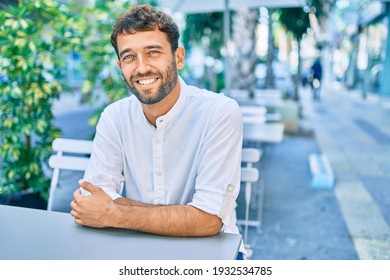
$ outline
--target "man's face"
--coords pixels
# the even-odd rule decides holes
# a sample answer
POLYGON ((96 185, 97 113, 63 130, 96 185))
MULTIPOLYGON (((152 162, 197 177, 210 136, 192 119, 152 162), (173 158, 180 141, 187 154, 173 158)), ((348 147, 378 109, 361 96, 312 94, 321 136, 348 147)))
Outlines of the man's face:
POLYGON ((141 103, 148 104, 154 104, 159 102, 169 95, 177 83, 178 76, 177 69, 183 68, 184 51, 180 46, 173 55, 171 47, 167 39, 167 35, 159 30, 154 31, 138 32, 134 34, 119 35, 117 38, 119 58, 118 65, 121 70, 124 79, 131 92, 138 98, 141 103))

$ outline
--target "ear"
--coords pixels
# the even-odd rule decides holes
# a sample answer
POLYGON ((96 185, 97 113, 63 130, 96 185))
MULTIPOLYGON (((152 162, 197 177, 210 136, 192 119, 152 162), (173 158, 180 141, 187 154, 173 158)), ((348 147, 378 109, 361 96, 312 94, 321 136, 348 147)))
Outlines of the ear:
POLYGON ((176 50, 175 52, 176 66, 179 70, 183 69, 185 60, 185 50, 183 46, 179 46, 176 50))

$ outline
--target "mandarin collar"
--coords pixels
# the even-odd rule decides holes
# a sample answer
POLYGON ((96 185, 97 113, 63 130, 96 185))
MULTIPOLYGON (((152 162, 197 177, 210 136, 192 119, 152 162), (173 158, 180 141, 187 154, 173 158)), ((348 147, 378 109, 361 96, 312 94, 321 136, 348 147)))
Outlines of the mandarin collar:
MULTIPOLYGON (((177 100, 173 106, 166 114, 161 116, 156 119, 156 127, 158 127, 166 124, 167 123, 176 116, 177 116, 179 112, 180 112, 184 105, 185 95, 186 89, 188 86, 183 79, 179 76, 178 77, 178 81, 180 84, 180 91, 179 96, 177 100)), ((138 101, 140 110, 146 125, 154 127, 153 125, 149 123, 149 122, 144 114, 142 107, 140 102, 138 101)))
POLYGON ((166 114, 161 116, 157 118, 156 123, 156 127, 158 127, 167 123, 172 119, 176 117, 183 107, 185 98, 185 88, 188 86, 180 76, 178 77, 178 81, 180 84, 180 91, 179 96, 177 100, 173 106, 166 114))

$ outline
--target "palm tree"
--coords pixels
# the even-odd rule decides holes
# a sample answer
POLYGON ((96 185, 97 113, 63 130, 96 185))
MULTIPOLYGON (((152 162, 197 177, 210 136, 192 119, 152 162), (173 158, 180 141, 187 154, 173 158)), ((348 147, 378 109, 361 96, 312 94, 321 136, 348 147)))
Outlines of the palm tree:
POLYGON ((232 86, 233 88, 249 90, 249 95, 253 97, 256 86, 256 77, 255 73, 256 59, 256 31, 259 15, 259 9, 252 9, 244 8, 237 11, 233 17, 233 39, 235 47, 235 54, 232 63, 234 73, 232 76, 232 86))
POLYGON ((266 61, 266 68, 267 70, 265 80, 265 87, 268 88, 274 88, 275 84, 274 83, 274 79, 273 70, 272 66, 274 58, 274 46, 273 25, 273 21, 272 17, 273 15, 274 9, 270 8, 268 10, 268 49, 266 61))

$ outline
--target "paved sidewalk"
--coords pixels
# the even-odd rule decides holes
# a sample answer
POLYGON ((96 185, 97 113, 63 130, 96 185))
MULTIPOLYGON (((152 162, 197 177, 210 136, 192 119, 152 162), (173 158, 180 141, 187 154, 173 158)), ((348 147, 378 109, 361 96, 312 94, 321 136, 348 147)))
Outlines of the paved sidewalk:
POLYGON ((314 130, 317 142, 322 153, 327 155, 336 176, 335 194, 341 209, 342 214, 354 244, 359 259, 390 259, 390 110, 381 104, 379 96, 370 95, 365 101, 359 92, 348 91, 336 84, 323 88, 321 101, 313 102, 308 91, 303 91, 301 98, 306 124, 314 130))
MULTIPOLYGON (((285 135, 283 142, 276 144, 266 144, 261 147, 264 151, 264 156, 261 160, 259 167, 261 176, 260 185, 265 189, 261 231, 257 231, 254 227, 250 228, 248 241, 253 251, 251 259, 262 260, 345 260, 358 258, 347 228, 345 224, 335 195, 334 190, 311 189, 310 185, 311 179, 308 160, 310 153, 319 153, 319 148, 314 138, 308 135, 285 135)), ((238 202, 238 215, 242 217, 242 199, 245 191, 241 190, 238 202)), ((251 212, 252 217, 256 217, 258 210, 256 202, 251 212)), ((258 190, 260 186, 256 185, 253 189, 258 190)))

